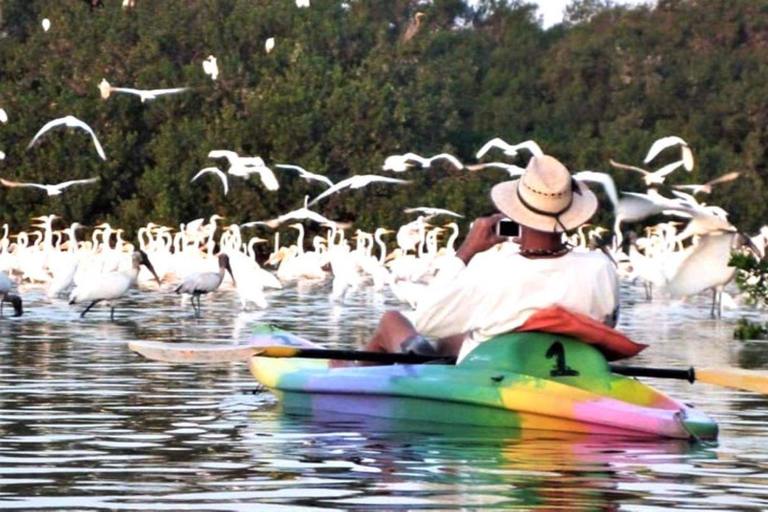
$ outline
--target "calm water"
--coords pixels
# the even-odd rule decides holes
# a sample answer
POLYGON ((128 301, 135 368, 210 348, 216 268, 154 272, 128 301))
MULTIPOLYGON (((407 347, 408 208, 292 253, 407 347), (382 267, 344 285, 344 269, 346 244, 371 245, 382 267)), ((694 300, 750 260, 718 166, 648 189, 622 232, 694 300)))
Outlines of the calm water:
MULTIPOLYGON (((188 304, 168 293, 136 292, 110 323, 108 309, 98 307, 83 320, 63 301, 48 301, 40 288, 21 289, 27 310, 23 318, 0 318, 0 509, 37 510, 245 510, 360 509, 379 510, 513 508, 554 510, 768 509, 768 397, 681 381, 655 381, 658 387, 707 412, 721 424, 721 441, 713 447, 679 442, 631 442, 617 439, 416 424, 407 425, 339 417, 315 418, 286 416, 270 393, 260 391, 243 363, 217 366, 171 365, 146 360, 126 349, 127 341, 138 339, 234 344, 245 341, 253 324, 266 320, 332 346, 357 347, 370 333, 381 311, 397 305, 391 298, 360 291, 341 306, 328 302, 329 284, 306 289, 292 287, 268 296, 271 306, 265 312, 242 312, 231 290, 203 300, 203 318, 195 319, 188 304)), ((744 312, 727 312, 721 321, 709 320, 707 297, 684 304, 660 300, 646 304, 639 289, 625 285, 621 330, 652 346, 635 359, 637 364, 768 367, 768 345, 757 342, 745 344, 732 339, 733 325, 744 312)))

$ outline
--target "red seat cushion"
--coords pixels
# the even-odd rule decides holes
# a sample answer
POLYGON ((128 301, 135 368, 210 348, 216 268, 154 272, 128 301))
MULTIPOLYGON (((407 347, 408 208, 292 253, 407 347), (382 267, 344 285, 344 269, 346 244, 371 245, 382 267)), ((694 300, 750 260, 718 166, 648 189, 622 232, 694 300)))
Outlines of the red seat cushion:
POLYGON ((597 347, 606 357, 610 361, 631 357, 637 354, 648 346, 634 342, 618 331, 585 315, 572 312, 558 306, 554 306, 535 312, 517 331, 539 331, 570 336, 597 347))

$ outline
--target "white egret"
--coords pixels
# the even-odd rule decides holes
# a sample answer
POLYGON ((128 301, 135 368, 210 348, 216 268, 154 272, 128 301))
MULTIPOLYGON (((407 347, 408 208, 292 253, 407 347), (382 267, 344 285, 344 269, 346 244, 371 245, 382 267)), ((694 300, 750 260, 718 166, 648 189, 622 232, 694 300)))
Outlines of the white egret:
POLYGON ((464 216, 454 212, 446 209, 427 207, 416 207, 412 208, 403 209, 404 213, 420 213, 425 215, 429 218, 438 215, 447 215, 459 218, 463 218, 464 216))
POLYGON ((722 293, 724 288, 734 277, 737 268, 728 265, 732 251, 741 246, 744 241, 740 234, 734 230, 730 231, 715 231, 699 237, 695 245, 690 248, 674 274, 667 279, 666 290, 675 297, 687 297, 709 289, 713 289, 713 298, 711 310, 711 317, 721 316, 722 306, 722 293))
POLYGON ((56 184, 48 184, 24 183, 11 181, 0 178, 0 183, 10 188, 23 187, 30 187, 42 189, 47 192, 48 196, 59 195, 63 192, 64 189, 70 186, 75 185, 90 184, 98 181, 98 176, 93 178, 76 180, 72 180, 56 184))
POLYGON ((286 164, 275 164, 275 168, 288 169, 292 169, 298 171, 300 177, 308 181, 318 181, 328 185, 328 187, 333 186, 333 182, 325 176, 318 174, 312 173, 299 166, 286 164))
POLYGON ((37 133, 27 147, 27 149, 31 148, 44 133, 55 127, 63 125, 72 128, 78 128, 84 130, 90 134, 99 156, 104 160, 107 160, 103 149, 97 138, 95 133, 91 127, 87 124, 73 116, 69 115, 62 118, 55 119, 45 124, 37 133))
POLYGON ((681 138, 676 136, 669 136, 658 139, 654 142, 644 160, 646 164, 653 160, 658 154, 666 148, 678 145, 681 146, 681 157, 684 167, 688 171, 692 171, 694 164, 694 160, 692 151, 688 144, 681 138))
POLYGON ((0 151, 0 160, 4 160, 6 156, 6 154, 2 151, 0 151))
POLYGON ((682 160, 671 163, 653 172, 634 166, 623 164, 610 160, 611 165, 617 168, 631 170, 643 174, 643 178, 646 185, 647 186, 659 185, 664 183, 666 176, 684 164, 682 160))
POLYGON ((22 299, 17 295, 9 293, 13 283, 10 279, 4 272, 0 272, 0 317, 2 317, 3 305, 6 301, 12 303, 14 310, 14 316, 21 316, 23 313, 22 299))
POLYGON ((498 168, 506 170, 510 177, 517 177, 522 175, 525 171, 525 169, 516 165, 512 164, 508 164, 500 162, 489 162, 491 163, 475 164, 465 167, 470 171, 478 171, 487 168, 498 168))
POLYGON ((505 154, 509 156, 517 156, 519 149, 527 149, 534 157, 543 156, 544 154, 539 145, 534 140, 528 140, 515 145, 509 144, 500 138, 494 138, 483 145, 481 149, 477 152, 476 158, 479 159, 488 151, 492 148, 501 148, 505 154))
POLYGON ((133 88, 117 87, 112 87, 104 78, 98 87, 101 93, 102 99, 107 99, 113 91, 114 92, 137 95, 139 97, 142 103, 151 100, 157 99, 158 96, 177 94, 189 90, 189 87, 173 88, 146 90, 142 90, 133 88))
POLYGON ((8 116, 6 111, 2 108, 0 108, 0 122, 4 124, 7 123, 8 119, 8 116))
POLYGON ((301 8, 310 7, 310 0, 296 0, 295 3, 298 8, 301 8))
POLYGON ((597 183, 601 185, 612 204, 614 211, 618 205, 618 195, 614 180, 609 174, 592 171, 581 171, 573 175, 573 178, 579 181, 584 181, 597 183))
POLYGON ((198 172, 190 181, 190 183, 195 181, 199 177, 207 173, 212 173, 216 174, 223 183, 224 192, 226 196, 228 192, 228 182, 226 174, 222 171, 216 167, 206 167, 198 172))
POLYGON ((279 216, 277 218, 265 221, 255 221, 241 224, 241 227, 252 227, 258 225, 265 225, 273 229, 277 227, 282 223, 289 220, 310 220, 322 224, 333 225, 335 222, 315 212, 308 209, 307 204, 308 196, 305 196, 305 203, 303 207, 279 216))
POLYGON ((265 52, 268 54, 274 49, 275 45, 275 37, 271 37, 265 40, 265 52))
POLYGON ((345 188, 356 189, 366 186, 372 183, 380 183, 403 184, 410 183, 410 180, 405 180, 393 178, 389 178, 375 175, 357 175, 338 182, 308 203, 308 207, 316 203, 320 200, 345 188))
POLYGON ((132 253, 132 268, 126 271, 116 271, 94 276, 87 283, 78 284, 69 297, 69 304, 90 303, 80 314, 81 319, 95 305, 102 301, 107 301, 110 305, 110 319, 114 321, 114 313, 115 307, 113 301, 121 298, 126 295, 130 288, 136 284, 141 264, 146 266, 154 276, 159 286, 161 282, 145 252, 138 250, 132 253))
POLYGON ((739 172, 731 172, 702 184, 678 185, 673 186, 673 188, 681 190, 690 190, 693 195, 700 193, 710 194, 712 190, 712 185, 728 182, 732 181, 739 177, 739 172))
POLYGON ((247 178, 252 174, 258 174, 263 184, 268 190, 273 191, 279 189, 279 184, 272 170, 267 167, 263 159, 259 157, 245 157, 239 156, 236 152, 228 150, 213 150, 208 153, 208 158, 226 158, 230 164, 227 173, 239 177, 247 178))
POLYGON ((214 291, 218 289, 224 279, 225 271, 228 271, 236 286, 236 281, 231 268, 228 255, 221 252, 218 257, 219 265, 219 272, 203 272, 191 274, 185 278, 181 284, 174 290, 176 294, 189 294, 191 297, 191 302, 196 316, 200 317, 200 296, 214 291), (197 299, 197 305, 195 305, 195 299, 197 299))
POLYGON ((422 157, 414 153, 407 153, 403 155, 393 155, 386 158, 382 169, 397 172, 403 172, 415 166, 416 165, 410 162, 415 162, 419 165, 425 168, 429 168, 434 161, 439 160, 447 160, 458 169, 463 169, 464 165, 455 157, 447 153, 442 153, 428 158, 422 157))
POLYGON ((210 76, 212 80, 216 80, 219 74, 219 70, 217 64, 217 59, 213 55, 209 55, 207 59, 203 61, 202 65, 204 73, 210 76))
POLYGON ((408 23, 401 39, 401 43, 406 43, 414 37, 418 32, 421 23, 421 19, 427 15, 422 12, 416 12, 413 17, 408 23))
POLYGON ((42 27, 45 32, 46 32, 50 29, 51 23, 49 19, 48 18, 44 18, 42 21, 42 27))

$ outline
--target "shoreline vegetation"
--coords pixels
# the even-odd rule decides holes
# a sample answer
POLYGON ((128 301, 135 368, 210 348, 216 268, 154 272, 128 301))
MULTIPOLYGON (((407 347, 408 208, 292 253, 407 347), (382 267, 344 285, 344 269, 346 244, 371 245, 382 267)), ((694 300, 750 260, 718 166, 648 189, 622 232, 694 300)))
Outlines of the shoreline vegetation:
MULTIPOLYGON (((698 159, 693 173, 676 173, 673 184, 702 183, 732 170, 742 177, 713 191, 706 201, 728 210, 732 224, 752 233, 768 221, 765 181, 768 177, 768 106, 764 89, 768 74, 768 0, 660 0, 654 8, 619 6, 600 0, 584 0, 571 5, 565 23, 543 30, 534 5, 516 1, 439 1, 425 6, 415 1, 312 1, 309 8, 298 8, 293 1, 193 0, 182 2, 140 2, 126 10, 115 0, 93 10, 87 1, 3 1, 0 5, 0 105, 8 114, 8 122, 0 125, 0 177, 19 182, 50 183, 100 176, 98 183, 50 197, 40 190, 0 187, 0 220, 14 232, 30 225, 30 217, 55 213, 67 224, 76 220, 90 227, 105 220, 126 230, 126 240, 149 221, 172 226, 217 212, 232 223, 271 219, 303 205, 305 196, 315 197, 324 189, 289 172, 276 172, 280 189, 268 191, 254 175, 248 180, 230 177, 230 192, 225 196, 217 178, 189 181, 202 168, 224 163, 207 158, 209 150, 224 149, 262 158, 268 167, 290 163, 337 181, 357 174, 377 174, 412 180, 406 187, 373 187, 333 196, 317 206, 320 214, 370 231, 377 226, 398 226, 407 221, 402 209, 419 205, 450 209, 464 214, 463 224, 488 211, 487 190, 508 175, 498 168, 472 172, 443 163, 395 174, 381 169, 387 156, 412 152, 428 155, 450 152, 466 165, 476 164, 475 152, 494 136, 513 142, 532 139, 575 171, 586 169, 613 174, 619 190, 640 191, 646 188, 638 175, 610 168, 609 158, 639 164, 652 140, 676 134, 690 143, 698 159), (53 130, 27 151, 30 140, 46 122, 71 114, 91 125, 103 145, 108 160, 98 159, 88 135, 72 129, 53 130), (142 102, 136 95, 117 94, 102 100, 98 86, 104 78, 115 87, 146 89, 189 87, 188 91, 142 102), (210 54, 216 57, 220 74, 214 81, 201 65, 210 54), (418 33, 404 36, 416 12, 422 12, 418 33), (40 26, 44 17, 51 21, 49 31, 40 26), (271 52, 263 45, 274 37, 271 52)), ((527 153, 514 158, 498 152, 482 158, 525 166, 527 153)), ((608 210, 598 221, 608 227, 614 221, 608 210)))

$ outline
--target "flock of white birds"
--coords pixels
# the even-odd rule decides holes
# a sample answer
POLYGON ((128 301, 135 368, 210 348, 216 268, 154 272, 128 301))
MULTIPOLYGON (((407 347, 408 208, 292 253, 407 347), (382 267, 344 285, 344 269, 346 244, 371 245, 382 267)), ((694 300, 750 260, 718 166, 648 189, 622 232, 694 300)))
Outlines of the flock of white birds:
MULTIPOLYGON (((12 234, 5 223, 0 241, 0 316, 3 302, 12 302, 15 314, 22 314, 21 300, 13 288, 21 282, 44 286, 51 300, 67 299, 70 304, 82 304, 81 317, 100 302, 110 304, 113 318, 115 304, 139 282, 142 288, 189 294, 196 316, 201 314, 200 296, 221 288, 228 271, 243 308, 269 306, 264 289, 278 289, 290 283, 319 283, 332 279, 331 300, 338 301, 366 286, 378 292, 387 289, 413 308, 447 257, 455 254, 460 214, 437 207, 411 207, 404 211, 417 217, 402 226, 350 233, 350 225, 330 219, 309 208, 333 194, 374 184, 401 185, 410 181, 381 175, 355 175, 334 183, 327 177, 293 164, 274 164, 276 170, 295 173, 318 187, 319 193, 301 207, 272 219, 220 226, 221 216, 217 215, 173 227, 149 223, 138 231, 138 246, 122 239, 123 230, 105 223, 94 227, 88 240, 77 236, 82 227, 77 221, 62 230, 53 226, 59 217, 53 214, 35 218, 31 229, 12 234), (304 239, 304 221, 326 226, 325 236, 315 236, 309 244, 304 239), (255 245, 272 242, 272 252, 262 266, 256 262, 255 245), (280 229, 285 226, 298 232, 295 244, 280 246, 280 229), (243 237, 243 228, 262 228, 262 236, 243 237), (389 253, 384 237, 394 235, 395 249, 389 253)), ((610 174, 585 170, 574 173, 574 179, 599 183, 615 215, 612 243, 599 244, 606 229, 585 225, 569 238, 574 250, 594 250, 596 243, 613 258, 623 278, 643 281, 650 300, 654 287, 674 297, 688 297, 711 289, 713 293, 712 315, 721 314, 723 289, 733 277, 736 269, 727 265, 731 252, 746 243, 762 257, 768 240, 768 225, 750 240, 729 223, 725 210, 699 201, 695 196, 710 193, 714 185, 737 179, 735 171, 703 184, 666 187, 672 197, 664 196, 659 188, 678 169, 694 171, 694 158, 690 146, 681 138, 670 135, 653 143, 643 163, 648 164, 670 148, 680 152, 680 158, 655 170, 609 161, 614 168, 640 173, 648 189, 644 192, 618 192, 610 174), (645 229, 644 237, 631 232, 627 251, 623 249, 622 225, 638 222, 658 213, 686 221, 667 221, 645 229)), ((227 162, 226 170, 214 165, 196 172, 191 183, 211 173, 221 181, 224 195, 229 192, 229 178, 256 175, 268 193, 280 188, 278 176, 261 157, 240 155, 233 150, 212 150, 207 158, 227 162)), ((417 172, 438 162, 466 173, 497 168, 516 178, 524 169, 510 162, 483 162, 467 165, 448 153, 427 157, 409 153, 386 157, 381 170, 400 174, 417 172)), ((108 159, 95 131, 86 123, 70 115, 49 121, 32 137, 28 151, 55 127, 87 131, 101 160, 108 159)), ((478 161, 491 151, 499 151, 507 159, 518 159, 521 152, 535 156, 544 154, 538 144, 531 140, 512 145, 497 137, 487 143, 475 154, 478 161)), ((105 79, 97 86, 104 101, 113 93, 132 94, 144 102, 187 91, 187 87, 145 90, 113 86, 105 79)), ((49 196, 62 194, 69 186, 95 184, 97 177, 54 184, 19 182, 0 178, 0 184, 10 188, 27 187, 45 190, 49 196)), ((517 250, 517 244, 512 239, 482 256, 489 259, 517 250)), ((202 61, 203 72, 215 81, 220 72, 214 55, 202 61)), ((274 49, 274 37, 264 42, 267 54, 274 49)), ((8 123, 8 113, 0 107, 0 123, 8 123)), ((297 0, 297 7, 307 7, 310 2, 297 0)), ((46 19, 42 29, 51 30, 51 23, 46 19)))

